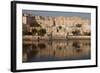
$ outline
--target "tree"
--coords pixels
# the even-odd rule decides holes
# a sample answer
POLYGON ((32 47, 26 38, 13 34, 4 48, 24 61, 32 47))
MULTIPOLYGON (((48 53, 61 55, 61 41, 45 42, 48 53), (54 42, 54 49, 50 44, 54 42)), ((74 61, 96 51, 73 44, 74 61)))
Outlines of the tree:
POLYGON ((23 35, 32 35, 32 33, 28 30, 30 30, 30 26, 26 24, 23 24, 23 35))
POLYGON ((80 30, 74 30, 73 32, 72 30, 73 35, 80 35, 80 30))
POLYGON ((31 27, 41 27, 41 25, 36 22, 33 22, 31 25, 31 27))
POLYGON ((40 29, 38 32, 39 37, 40 36, 44 36, 46 34, 46 30, 44 29, 40 29))
POLYGON ((91 35, 91 32, 84 32, 84 35, 89 36, 91 35))
POLYGON ((62 26, 59 26, 59 29, 62 29, 62 26))
POLYGON ((78 28, 82 27, 82 24, 76 24, 76 27, 80 27, 78 28))
POLYGON ((37 31, 38 33, 37 29, 32 29, 32 34, 35 35, 36 35, 37 31))
POLYGON ((81 35, 81 31, 80 33, 82 25, 83 24, 76 24, 76 26, 77 30, 73 31, 72 33, 75 35, 81 35), (78 29, 78 28, 79 28, 80 29, 78 29))
POLYGON ((31 27, 41 27, 41 25, 35 20, 37 19, 33 19, 31 23, 30 24, 31 27))

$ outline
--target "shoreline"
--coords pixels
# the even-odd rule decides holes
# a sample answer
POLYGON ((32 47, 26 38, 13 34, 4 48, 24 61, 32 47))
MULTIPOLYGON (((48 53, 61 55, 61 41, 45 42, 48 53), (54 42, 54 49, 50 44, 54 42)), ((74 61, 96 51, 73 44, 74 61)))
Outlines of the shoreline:
POLYGON ((73 36, 61 37, 51 37, 53 38, 45 37, 38 37, 40 38, 31 36, 27 35, 29 36, 26 35, 26 36, 21 37, 24 38, 22 39, 26 41, 27 39, 27 41, 36 40, 69 40, 73 39, 71 40, 76 39, 83 40, 87 39, 88 40, 89 39, 90 41, 91 37, 92 36, 73 36))

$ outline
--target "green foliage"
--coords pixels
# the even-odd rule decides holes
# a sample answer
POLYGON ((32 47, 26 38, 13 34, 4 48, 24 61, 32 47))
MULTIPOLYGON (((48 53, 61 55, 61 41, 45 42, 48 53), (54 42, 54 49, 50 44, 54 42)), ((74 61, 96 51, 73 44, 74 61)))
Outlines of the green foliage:
POLYGON ((30 28, 28 25, 24 24, 23 25, 23 35, 33 35, 31 34, 33 33, 29 32, 30 28))
POLYGON ((41 26, 36 20, 35 18, 32 22, 31 24, 30 22, 30 26, 33 27, 41 27, 41 26))
POLYGON ((42 27, 36 22, 35 22, 31 24, 31 27, 42 27))
POLYGON ((58 28, 57 31, 58 32, 59 32, 58 28))
POLYGON ((38 33, 37 29, 32 29, 32 34, 35 35, 36 35, 37 31, 38 33))
POLYGON ((38 32, 39 37, 40 36, 44 36, 46 34, 46 30, 44 29, 40 29, 38 32))
POLYGON ((82 27, 82 24, 76 24, 76 27, 82 27))
POLYGON ((80 30, 76 30, 72 31, 72 34, 75 35, 80 35, 80 30))
POLYGON ((62 26, 59 26, 59 29, 62 29, 62 26))
POLYGON ((84 35, 89 36, 91 35, 91 32, 84 32, 84 35))

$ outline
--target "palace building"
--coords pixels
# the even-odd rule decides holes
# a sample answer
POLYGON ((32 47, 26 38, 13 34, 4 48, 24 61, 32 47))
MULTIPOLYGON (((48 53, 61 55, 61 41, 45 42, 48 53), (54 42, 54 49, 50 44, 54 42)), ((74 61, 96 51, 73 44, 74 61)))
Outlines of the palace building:
POLYGON ((44 35, 45 39, 47 36, 47 38, 51 36, 49 35, 52 35, 52 38, 58 38, 56 37, 61 38, 66 38, 66 36, 79 35, 86 35, 91 33, 91 21, 88 19, 83 18, 76 16, 66 17, 68 16, 63 17, 65 16, 33 16, 30 14, 23 14, 22 19, 23 26, 26 25, 31 27, 29 27, 30 29, 29 28, 30 31, 34 28, 38 29, 37 28, 40 29, 40 27, 38 28, 38 26, 35 26, 38 24, 42 28, 46 30, 46 34, 44 35))

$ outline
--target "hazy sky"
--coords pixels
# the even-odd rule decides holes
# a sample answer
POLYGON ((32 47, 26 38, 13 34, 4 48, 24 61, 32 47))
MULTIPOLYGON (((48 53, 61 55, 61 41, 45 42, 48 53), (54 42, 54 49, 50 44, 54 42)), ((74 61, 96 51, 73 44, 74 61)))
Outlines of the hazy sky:
POLYGON ((23 10, 22 13, 26 13, 31 14, 34 16, 67 16, 71 17, 72 16, 76 16, 80 17, 84 19, 88 19, 91 20, 91 13, 87 13, 73 12, 65 12, 51 11, 46 11, 32 10, 23 10))

